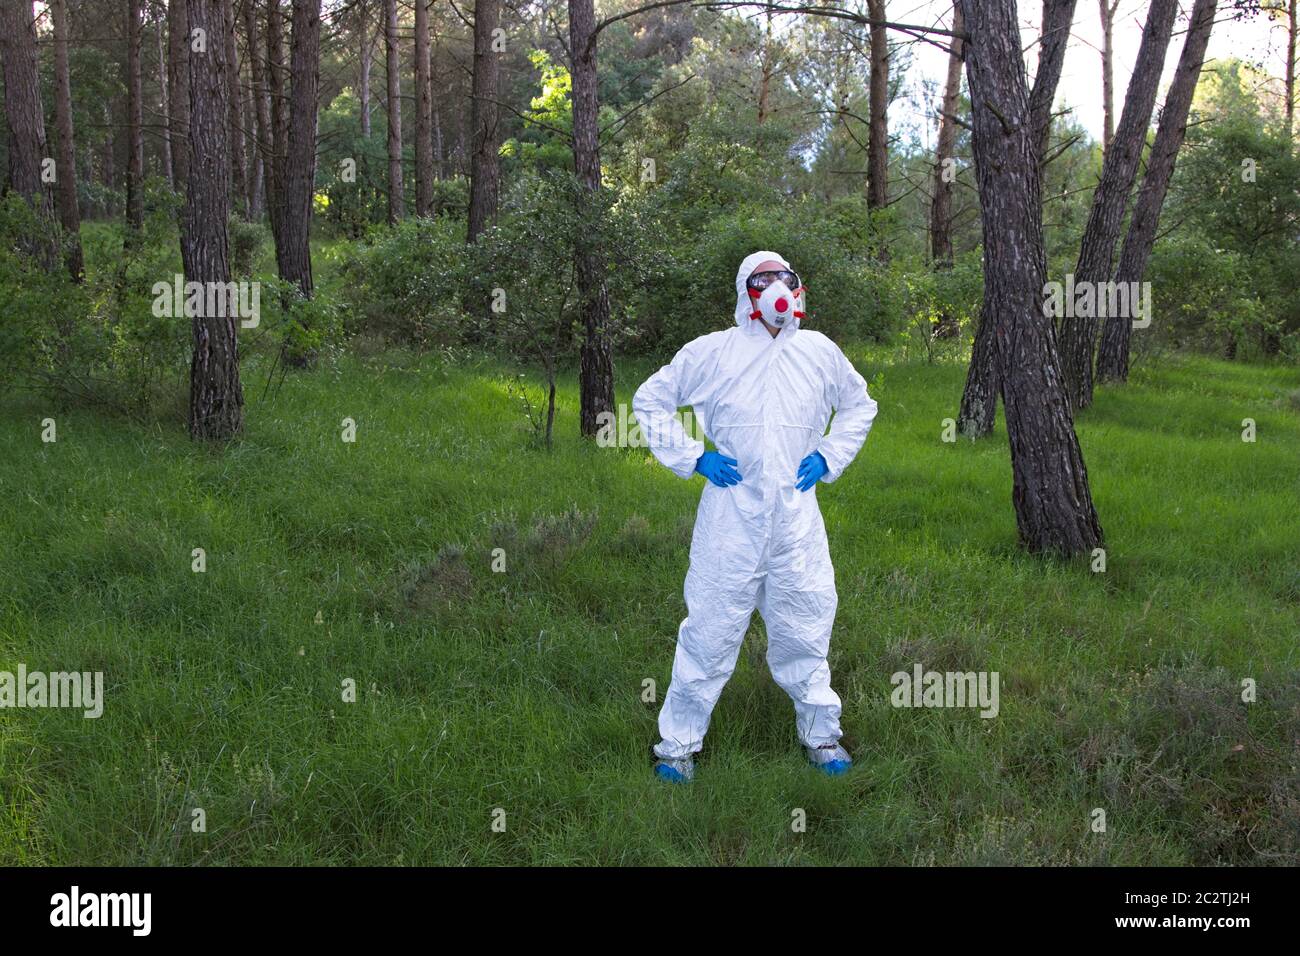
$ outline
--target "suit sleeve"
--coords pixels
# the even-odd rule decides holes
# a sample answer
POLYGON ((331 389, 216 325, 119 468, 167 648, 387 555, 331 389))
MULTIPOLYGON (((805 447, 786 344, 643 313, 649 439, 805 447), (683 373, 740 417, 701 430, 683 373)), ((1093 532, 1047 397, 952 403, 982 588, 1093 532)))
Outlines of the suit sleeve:
POLYGON ((700 455, 705 451, 705 445, 687 434, 677 415, 679 407, 686 403, 690 385, 698 369, 699 350, 692 347, 696 343, 689 343, 679 351, 670 364, 663 366, 639 387, 633 398, 633 413, 647 446, 659 461, 681 478, 691 478, 700 455))
POLYGON ((853 460, 861 448, 871 428, 877 412, 877 403, 869 396, 865 380, 838 347, 835 347, 834 374, 836 378, 837 403, 830 431, 822 439, 817 449, 823 456, 829 469, 823 480, 828 483, 836 480, 853 460))

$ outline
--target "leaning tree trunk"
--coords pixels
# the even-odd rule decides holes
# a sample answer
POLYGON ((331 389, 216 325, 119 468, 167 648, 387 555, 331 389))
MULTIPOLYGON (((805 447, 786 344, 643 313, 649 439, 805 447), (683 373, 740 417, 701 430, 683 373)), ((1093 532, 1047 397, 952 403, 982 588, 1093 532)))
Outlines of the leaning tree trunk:
POLYGON ((32 204, 41 227, 41 234, 33 237, 28 249, 46 271, 54 271, 58 266, 58 247, 51 196, 42 178, 42 164, 46 156, 46 139, 41 94, 33 7, 30 0, 3 0, 0 10, 0 58, 4 79, 4 113, 8 139, 8 186, 32 204))
POLYGON ((79 230, 80 224, 77 194, 77 179, 68 52, 68 24, 66 0, 49 0, 53 27, 56 111, 56 127, 58 140, 57 185, 59 217, 66 241, 65 264, 74 281, 80 282, 83 274, 83 258, 79 230))
MULTIPOLYGON (((888 127, 887 117, 888 103, 888 45, 885 21, 885 0, 868 0, 869 17, 873 22, 869 29, 869 59, 870 63, 868 133, 868 208, 881 210, 887 205, 888 127)), ((879 248, 883 252, 883 242, 879 248)))
MULTIPOLYGON (((932 186, 933 193, 930 214, 930 239, 932 263, 937 271, 951 270, 953 259, 951 232, 952 228, 952 197, 955 174, 953 163, 957 124, 955 115, 960 92, 962 66, 961 39, 955 35, 950 41, 948 68, 940 113, 935 165, 932 186)), ((935 329, 935 337, 950 338, 959 333, 958 323, 947 313, 940 317, 935 329)), ((954 4, 952 31, 959 35, 963 29, 959 4, 954 4)))
POLYGON ((188 176, 189 160, 188 116, 189 112, 189 72, 190 42, 186 0, 167 0, 169 105, 168 114, 168 136, 171 142, 173 188, 180 193, 185 193, 188 176))
MULTIPOLYGON (((1095 191, 1074 274, 1074 288, 1094 289, 1094 301, 1101 302, 1101 285, 1111 279, 1114 251, 1143 148, 1177 9, 1177 0, 1152 0, 1138 53, 1136 65, 1127 90, 1120 122, 1105 155, 1101 179, 1095 191)), ((1093 360, 1098 324, 1093 316, 1075 317, 1061 317, 1062 360, 1071 407, 1075 411, 1091 406, 1093 396, 1093 360)))
POLYGON ((433 169, 432 100, 428 0, 415 0, 415 71, 416 101, 415 164, 416 182, 415 213, 418 218, 431 216, 433 201, 433 169))
POLYGON ((467 242, 473 243, 496 217, 498 204, 499 176, 497 133, 499 110, 497 103, 499 80, 499 53, 493 49, 493 34, 499 24, 499 0, 475 0, 474 45, 470 117, 473 140, 470 175, 470 197, 467 228, 467 242))
POLYGON ((385 34, 387 81, 388 130, 387 139, 388 165, 388 220, 390 224, 395 224, 404 218, 404 187, 402 163, 402 116, 400 92, 400 67, 397 0, 384 0, 386 29, 385 34))
POLYGON ((596 59, 596 24, 593 0, 570 0, 569 8, 572 61, 573 147, 576 173, 579 181, 585 226, 575 238, 575 263, 583 329, 580 365, 580 428, 584 437, 597 434, 599 416, 614 409, 613 355, 609 332, 610 312, 603 254, 595 228, 600 209, 601 178, 598 151, 598 99, 596 59))
MULTIPOLYGON (((1076 0, 1045 0, 1042 13, 1039 58, 1035 81, 1029 97, 1029 112, 1036 157, 1040 167, 1045 156, 1051 127, 1051 110, 1060 76, 1071 27, 1076 0)), ((998 397, 1000 389, 992 324, 981 317, 975 332, 971 357, 957 420, 959 431, 968 438, 974 439, 991 434, 995 423, 998 397)))
POLYGON ((1099 545, 1103 536, 1091 498, 1086 470, 1062 385, 1053 325, 1041 308, 1046 267, 1042 230, 1042 204, 1037 151, 1031 124, 1014 0, 961 0, 967 29, 966 68, 972 106, 974 156, 983 223, 985 284, 983 315, 991 322, 1004 403, 1013 469, 1013 499, 1020 539, 1029 550, 1070 556, 1086 553, 1099 545))
MULTIPOLYGON (((280 277, 295 284, 302 297, 309 299, 314 294, 309 242, 312 195, 314 177, 319 76, 320 24, 321 0, 293 0, 291 63, 292 86, 284 186, 284 209, 281 240, 277 245, 277 261, 280 277)), ((301 363, 309 360, 311 356, 297 356, 301 363)))
MULTIPOLYGON (((1153 246, 1161 209, 1174 170, 1176 157, 1184 140, 1189 113, 1216 14, 1217 0, 1196 0, 1178 64, 1164 104, 1157 133, 1148 160, 1145 178, 1139 190, 1115 276, 1116 283, 1141 282, 1153 246)), ((1124 316, 1109 316, 1105 324, 1097 362, 1097 381, 1127 381, 1129 368, 1131 318, 1124 316)))
POLYGON ((127 79, 128 101, 128 162, 126 194, 127 198, 126 217, 129 236, 138 234, 143 229, 143 188, 144 166, 142 86, 141 71, 141 48, 142 32, 140 0, 127 0, 127 79))
MULTIPOLYGON (((183 224, 182 251, 186 280, 210 288, 230 282, 227 225, 230 208, 228 150, 230 130, 225 56, 220 46, 212 43, 205 53, 194 52, 189 61, 191 165, 183 224)), ((243 399, 239 373, 236 315, 228 300, 224 315, 196 314, 192 319, 193 347, 189 417, 190 435, 196 440, 228 440, 242 431, 243 399)), ((223 27, 222 0, 189 0, 190 28, 203 30, 209 38, 219 38, 223 27)))

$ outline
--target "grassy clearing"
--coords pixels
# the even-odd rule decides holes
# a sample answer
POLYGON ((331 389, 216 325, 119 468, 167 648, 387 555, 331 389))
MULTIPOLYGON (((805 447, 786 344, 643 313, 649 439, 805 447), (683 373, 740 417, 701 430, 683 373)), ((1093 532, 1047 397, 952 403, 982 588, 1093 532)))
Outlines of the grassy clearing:
MULTIPOLYGON (((649 776, 656 707, 639 699, 644 678, 667 687, 699 480, 680 482, 639 449, 605 450, 576 439, 576 390, 566 377, 553 452, 538 449, 499 368, 382 354, 295 376, 263 398, 264 366, 249 362, 247 437, 222 453, 192 446, 174 422, 143 425, 11 399, 0 421, 0 670, 103 670, 108 702, 99 721, 69 711, 0 710, 0 863, 182 864, 327 863, 1294 863, 1300 860, 1300 660, 1300 376, 1295 371, 1180 358, 1139 372, 1129 388, 1104 390, 1079 427, 1107 540, 1107 571, 1028 558, 1016 549, 1005 433, 977 444, 940 442, 942 420, 953 413, 964 370, 849 349, 882 407, 865 452, 840 482, 821 491, 841 599, 831 663, 857 768, 844 780, 821 779, 802 763, 790 705, 765 670, 759 617, 723 696, 695 786, 668 789, 649 776), (1001 716, 889 707, 890 673, 917 663, 937 669, 1001 672, 1001 716), (58 443, 41 444, 39 421, 57 418, 58 443), (1258 681, 1258 703, 1239 701, 1243 677, 1258 681), (357 420, 356 444, 339 440, 344 417, 357 420), (1090 811, 1105 808, 1107 832, 1090 832, 1090 811), (207 573, 190 571, 194 547, 206 549, 207 573), (190 832, 193 809, 205 810, 208 833, 190 832), (1258 442, 1240 440, 1245 417, 1257 421, 1258 442), (807 833, 790 831, 794 808, 807 812, 807 833), (343 679, 356 680, 357 703, 341 701, 343 679), (505 548, 506 574, 489 568, 495 547, 505 548), (505 810, 505 833, 490 829, 496 807, 505 810)), ((650 369, 630 362, 619 368, 623 402, 650 369)))

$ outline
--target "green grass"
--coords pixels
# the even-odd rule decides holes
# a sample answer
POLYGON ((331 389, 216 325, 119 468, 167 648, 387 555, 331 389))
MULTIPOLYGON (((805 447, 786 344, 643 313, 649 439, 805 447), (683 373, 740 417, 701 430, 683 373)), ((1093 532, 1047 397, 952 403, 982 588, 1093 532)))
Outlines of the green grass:
MULTIPOLYGON (((382 354, 292 376, 263 398, 264 364, 246 365, 247 435, 225 451, 192 446, 175 420, 143 425, 11 398, 0 421, 0 670, 103 670, 108 701, 98 721, 64 710, 0 710, 0 864, 531 864, 1294 863, 1300 860, 1300 660, 1300 416, 1297 371, 1179 358, 1102 393, 1079 427, 1107 543, 1107 570, 1028 557, 1016 547, 1005 432, 975 444, 939 440, 964 378, 959 366, 891 363, 889 355, 849 349, 881 403, 876 429, 842 481, 821 491, 841 600, 830 662, 856 767, 846 779, 822 779, 803 764, 789 702, 767 674, 757 614, 691 787, 668 788, 649 775, 657 704, 641 702, 643 680, 667 689, 699 479, 680 482, 639 449, 601 449, 576 437, 576 389, 565 376, 553 452, 538 448, 498 369, 382 354), (1001 715, 889 707, 890 675, 917 662, 930 669, 999 671, 1001 715), (57 418, 58 443, 40 443, 40 420, 57 418), (1257 681, 1258 703, 1240 702, 1241 679, 1257 681), (356 444, 339 440, 344 417, 357 420, 356 444), (206 549, 207 573, 191 572, 193 548, 206 549), (1094 807, 1106 810, 1106 833, 1089 829, 1094 807), (1258 441, 1240 440, 1245 417, 1257 421, 1258 441), (506 573, 490 570, 495 547, 505 548, 506 573), (206 813, 207 833, 191 832, 193 809, 206 813), (356 681, 357 702, 342 702, 343 680, 356 681), (505 832, 492 831, 493 809, 505 810, 505 832), (806 832, 791 832, 795 810, 806 813, 806 832)), ((619 399, 626 402, 650 366, 620 366, 619 399)))

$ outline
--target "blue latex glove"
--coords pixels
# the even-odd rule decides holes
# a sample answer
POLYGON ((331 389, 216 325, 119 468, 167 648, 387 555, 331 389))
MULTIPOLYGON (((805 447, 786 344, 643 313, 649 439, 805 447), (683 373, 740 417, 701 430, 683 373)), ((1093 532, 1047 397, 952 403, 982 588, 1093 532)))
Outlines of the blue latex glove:
POLYGON ((695 469, 714 484, 720 487, 727 487, 740 483, 743 478, 735 467, 738 463, 735 459, 722 455, 716 451, 709 450, 703 453, 698 460, 695 469))
POLYGON ((798 490, 805 492, 811 489, 828 471, 828 465, 820 452, 813 452, 802 460, 798 468, 796 486, 798 490))

